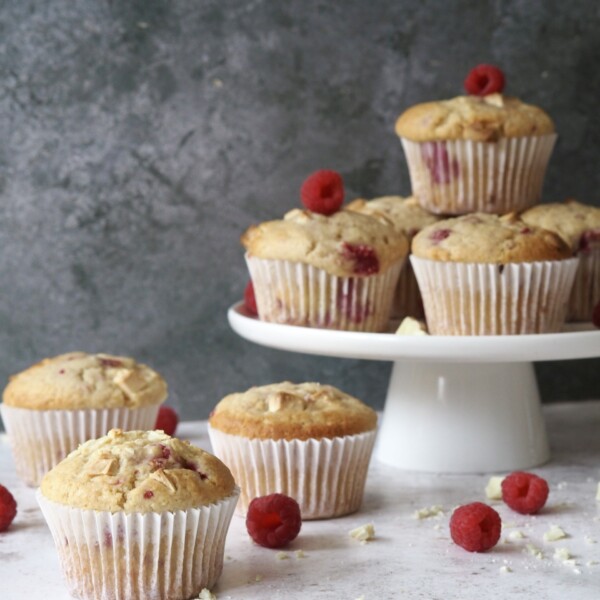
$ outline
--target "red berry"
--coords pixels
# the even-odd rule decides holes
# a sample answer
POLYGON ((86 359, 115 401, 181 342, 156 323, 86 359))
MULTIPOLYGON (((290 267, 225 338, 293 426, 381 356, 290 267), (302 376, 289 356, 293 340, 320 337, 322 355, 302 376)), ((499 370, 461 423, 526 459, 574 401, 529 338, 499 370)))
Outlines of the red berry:
POLYGON ((592 312, 592 323, 598 328, 600 328, 600 300, 595 306, 592 312))
POLYGON ((505 477, 501 484, 503 501, 513 510, 522 514, 532 514, 536 513, 545 505, 549 492, 549 488, 546 480, 531 473, 516 471, 505 477))
POLYGON ((319 170, 310 175, 304 182, 301 187, 300 193, 302 203, 308 210, 325 215, 330 215, 338 211, 343 204, 344 196, 344 187, 342 178, 337 172, 329 170, 319 170))
POLYGON ((301 528, 302 523, 299 505, 294 499, 283 494, 276 493, 266 496, 254 498, 249 506, 246 521, 247 530, 251 538, 259 545, 270 548, 281 548, 296 538, 301 528))
POLYGON ((7 530, 17 513, 17 505, 15 499, 5 486, 0 485, 0 532, 7 530))
POLYGON ((464 86, 468 94, 482 96, 484 96, 495 93, 501 93, 504 88, 505 82, 505 78, 503 73, 497 66, 486 64, 482 64, 473 68, 467 76, 464 82, 464 86))
POLYGON ((379 260, 375 251, 371 246, 360 244, 351 244, 345 241, 343 244, 343 257, 354 262, 353 269, 353 273, 357 275, 370 275, 378 273, 380 267, 379 260))
POLYGON ((244 305, 247 311, 253 316, 257 316, 258 313, 256 301, 254 290, 253 283, 250 279, 247 284, 244 291, 244 305))
POLYGON ((155 425, 155 429, 164 431, 167 435, 174 436, 179 420, 179 417, 176 411, 171 407, 162 405, 159 409, 155 425))
POLYGON ((495 546, 501 535, 501 520, 499 514, 491 507, 479 501, 458 507, 453 513, 450 520, 450 533, 454 542, 466 550, 472 552, 483 552, 495 546))
POLYGON ((451 229, 437 229, 432 232, 429 236, 430 240, 435 244, 440 242, 449 237, 451 233, 451 229))

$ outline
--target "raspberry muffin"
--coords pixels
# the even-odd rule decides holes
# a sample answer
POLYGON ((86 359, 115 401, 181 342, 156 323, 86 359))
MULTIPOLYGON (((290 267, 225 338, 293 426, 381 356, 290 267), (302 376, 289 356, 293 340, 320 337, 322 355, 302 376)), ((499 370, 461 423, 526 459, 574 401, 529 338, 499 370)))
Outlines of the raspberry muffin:
POLYGON ((562 203, 555 203, 540 205, 530 209, 521 215, 522 220, 528 224, 542 227, 558 234, 569 244, 572 250, 579 258, 579 264, 568 307, 567 319, 573 321, 591 321, 593 307, 600 301, 600 207, 584 204, 570 199, 562 203))
POLYGON ((38 486, 44 474, 81 443, 105 435, 111 428, 134 429, 153 429, 159 407, 167 396, 167 386, 163 378, 149 367, 130 358, 105 354, 89 354, 82 352, 72 352, 44 360, 11 377, 4 391, 0 411, 9 437, 18 476, 31 486, 38 486))
MULTIPOLYGON (((413 197, 404 198, 399 196, 385 196, 370 200, 356 199, 347 206, 347 210, 359 212, 382 220, 391 222, 394 227, 411 241, 415 234, 425 226, 435 222, 441 218, 428 212, 419 205, 413 197)), ((422 301, 412 267, 407 263, 401 271, 396 290, 391 313, 392 318, 400 319, 409 316, 420 318, 424 316, 422 301)))
POLYGON ((483 95, 458 96, 452 99, 422 103, 411 107, 401 114, 396 123, 395 130, 401 140, 407 158, 413 193, 419 203, 430 212, 452 215, 480 212, 499 214, 524 210, 539 201, 546 170, 556 139, 554 123, 542 109, 501 93, 501 86, 482 90, 483 95))
POLYGON ((374 411, 357 399, 331 386, 314 383, 295 384, 284 382, 249 389, 245 392, 231 394, 222 399, 209 417, 209 434, 214 452, 229 466, 242 489, 238 512, 244 514, 253 498, 274 493, 282 493, 292 497, 299 503, 303 520, 341 516, 358 510, 362 501, 368 466, 376 434, 377 417, 374 411))
POLYGON ((395 287, 408 251, 408 240, 391 225, 357 212, 341 211, 326 215, 306 210, 294 209, 286 214, 284 218, 252 226, 243 234, 241 241, 246 250, 246 260, 253 283, 259 317, 261 320, 301 326, 360 331, 382 331, 387 329, 395 287))
POLYGON ((111 430, 105 437, 86 442, 45 475, 36 496, 54 539, 65 579, 72 595, 87 600, 100 600, 116 598, 164 600, 192 598, 215 584, 222 570, 225 538, 239 493, 231 473, 223 463, 209 453, 158 431, 129 431, 111 430))
POLYGON ((479 213, 441 221, 425 228, 413 239, 411 260, 423 298, 429 333, 440 335, 493 335, 542 333, 559 331, 564 323, 568 300, 578 263, 568 245, 555 233, 523 223, 514 215, 499 216, 479 213))

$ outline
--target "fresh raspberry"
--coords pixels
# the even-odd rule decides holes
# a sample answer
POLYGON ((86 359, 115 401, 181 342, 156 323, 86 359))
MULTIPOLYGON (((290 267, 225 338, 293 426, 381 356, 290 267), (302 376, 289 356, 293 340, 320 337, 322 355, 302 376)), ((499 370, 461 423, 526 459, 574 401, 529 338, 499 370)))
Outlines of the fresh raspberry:
POLYGON ((253 316, 258 316, 258 313, 253 283, 250 279, 247 284, 244 291, 244 305, 247 311, 253 316))
POLYGON ((15 499, 6 487, 0 485, 0 532, 7 530, 17 513, 17 505, 15 499))
POLYGON ((549 488, 546 480, 531 473, 516 471, 505 477, 501 484, 503 501, 513 510, 522 514, 532 514, 536 513, 545 505, 549 492, 549 488))
POLYGON ((344 187, 342 178, 337 172, 329 170, 319 170, 310 175, 304 182, 301 187, 300 193, 302 203, 308 210, 325 215, 330 215, 338 211, 342 205, 344 198, 344 187))
POLYGON ((592 312, 592 323, 596 326, 594 327, 600 328, 600 300, 595 306, 592 312))
POLYGON ((484 96, 495 93, 501 93, 505 85, 505 78, 503 73, 497 66, 486 64, 482 64, 473 68, 467 76, 464 82, 464 86, 468 94, 473 95, 484 96))
POLYGON ((466 550, 472 552, 483 552, 495 546, 501 535, 501 520, 499 515, 492 507, 480 502, 475 502, 457 508, 453 513, 450 520, 450 533, 454 542, 466 550))
POLYGON ((174 436, 179 421, 179 417, 176 411, 171 407, 162 405, 159 409, 155 425, 155 429, 164 431, 167 435, 174 436))
POLYGON ((246 521, 247 530, 251 538, 259 545, 270 548, 281 548, 296 538, 301 528, 302 523, 299 505, 294 499, 283 494, 276 493, 270 495, 254 498, 249 506, 246 521))
POLYGON ((369 275, 378 273, 380 267, 379 260, 375 251, 371 246, 360 244, 351 244, 344 241, 342 255, 347 259, 354 262, 353 273, 357 275, 369 275))

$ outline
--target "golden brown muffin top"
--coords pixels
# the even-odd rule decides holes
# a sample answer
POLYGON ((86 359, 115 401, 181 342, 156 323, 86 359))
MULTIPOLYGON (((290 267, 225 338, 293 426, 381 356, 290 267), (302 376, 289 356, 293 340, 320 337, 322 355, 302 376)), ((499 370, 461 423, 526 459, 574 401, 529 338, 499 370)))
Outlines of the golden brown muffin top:
POLYGON ((112 408, 128 407, 135 408, 162 403, 167 398, 167 385, 163 378, 153 370, 131 358, 104 354, 88 354, 84 352, 72 352, 51 358, 47 358, 19 373, 10 377, 9 383, 3 392, 3 402, 9 406, 39 410, 57 409, 62 410, 112 408))
POLYGON ((446 140, 469 140, 487 142, 493 142, 503 138, 510 138, 528 136, 538 136, 554 133, 555 129, 554 124, 549 115, 540 108, 524 103, 518 99, 497 94, 491 94, 486 96, 461 96, 448 100, 420 103, 409 108, 397 119, 395 129, 399 136, 416 142, 446 140))
POLYGON ((294 209, 286 214, 282 220, 275 220, 251 226, 242 236, 241 241, 249 255, 263 259, 284 260, 308 264, 324 270, 332 275, 341 277, 374 275, 385 271, 406 256, 408 249, 408 242, 405 236, 396 231, 391 223, 383 223, 369 216, 349 211, 339 211, 327 216, 304 210, 294 209))
POLYGON ((568 245, 555 233, 538 227, 528 225, 512 214, 501 216, 483 213, 473 213, 467 215, 440 221, 425 228, 414 237, 412 244, 412 251, 415 256, 432 260, 477 263, 499 263, 526 262, 564 259, 572 257, 572 252, 568 245))
POLYGON ((520 215, 521 219, 528 224, 545 228, 558 234, 569 244, 574 251, 585 251, 590 244, 590 238, 600 242, 600 207, 584 204, 573 199, 569 199, 562 203, 554 203, 539 205, 527 210, 520 215))
POLYGON ((410 239, 425 226, 437 221, 441 218, 430 213, 420 206, 414 197, 388 196, 382 196, 371 200, 357 199, 351 202, 345 209, 358 212, 380 219, 391 222, 396 229, 402 232, 410 239))
POLYGON ((82 444, 44 476, 41 485, 41 492, 49 500, 80 509, 131 513, 136 511, 140 513, 185 510, 218 502, 234 493, 235 482, 229 470, 219 459, 187 442, 172 438, 161 431, 134 431, 124 432, 113 428, 106 436, 82 444))
POLYGON ((298 440, 331 438, 357 434, 375 430, 377 422, 376 412, 357 399, 332 386, 312 382, 296 384, 289 382, 249 388, 246 392, 231 394, 222 399, 213 410, 209 419, 210 426, 222 432, 248 438, 298 440))

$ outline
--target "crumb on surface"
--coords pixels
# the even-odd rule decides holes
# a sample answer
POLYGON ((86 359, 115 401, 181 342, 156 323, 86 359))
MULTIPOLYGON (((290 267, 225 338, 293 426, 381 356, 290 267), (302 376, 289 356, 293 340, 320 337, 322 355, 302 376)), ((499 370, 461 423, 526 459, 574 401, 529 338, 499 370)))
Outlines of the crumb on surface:
POLYGON ((504 479, 504 476, 491 476, 485 488, 485 494, 488 499, 498 500, 502 499, 502 493, 501 484, 504 479))
POLYGON ((305 558, 306 556, 305 552, 301 549, 299 549, 295 551, 295 555, 297 559, 305 558))
POLYGON ((277 552, 275 556, 276 560, 284 560, 289 559, 289 555, 286 552, 280 551, 281 552, 277 552))
POLYGON ((572 560, 572 556, 569 550, 565 547, 560 547, 555 549, 554 555, 553 555, 556 560, 560 560, 564 563, 569 564, 566 562, 572 560))
POLYGON ((414 519, 421 520, 434 517, 438 518, 444 515, 444 511, 442 505, 434 505, 429 507, 424 507, 415 511, 413 514, 414 519))
POLYGON ((508 539, 511 540, 523 539, 527 537, 519 530, 513 530, 515 531, 511 531, 508 535, 508 539))
POLYGON ((567 537, 567 535, 563 529, 559 526, 551 523, 550 529, 543 534, 543 539, 548 542, 556 541, 567 537))
POLYGON ((544 558, 543 552, 539 548, 534 545, 530 543, 528 543, 525 547, 525 552, 535 557, 536 559, 541 560, 544 558))
POLYGON ((349 533, 350 537, 354 538, 362 543, 365 543, 370 540, 374 539, 375 535, 375 531, 373 523, 368 523, 351 530, 349 533))
POLYGON ((206 588, 203 588, 197 598, 197 600, 217 600, 217 596, 212 593, 211 591, 206 588))
POLYGON ((503 574, 508 573, 512 573, 512 569, 508 566, 507 565, 503 565, 499 568, 499 572, 503 574))

